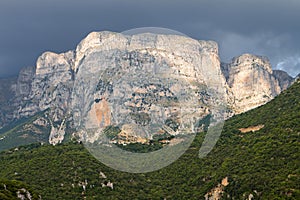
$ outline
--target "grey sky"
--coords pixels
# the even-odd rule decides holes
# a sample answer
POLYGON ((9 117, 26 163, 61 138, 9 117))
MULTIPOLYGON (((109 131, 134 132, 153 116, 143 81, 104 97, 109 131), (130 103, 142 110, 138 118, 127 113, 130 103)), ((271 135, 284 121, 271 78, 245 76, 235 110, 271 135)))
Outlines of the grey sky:
POLYGON ((21 67, 34 65, 37 58, 44 51, 62 52, 75 48, 79 41, 92 31, 108 30, 121 32, 129 29, 148 26, 168 28, 179 31, 191 37, 198 39, 209 39, 217 41, 220 47, 221 60, 227 62, 233 57, 245 53, 251 53, 268 56, 274 68, 283 69, 293 76, 297 75, 300 71, 300 27, 299 23, 300 15, 300 0, 294 0, 163 0, 0 0, 0 77, 8 76, 17 74, 21 67))

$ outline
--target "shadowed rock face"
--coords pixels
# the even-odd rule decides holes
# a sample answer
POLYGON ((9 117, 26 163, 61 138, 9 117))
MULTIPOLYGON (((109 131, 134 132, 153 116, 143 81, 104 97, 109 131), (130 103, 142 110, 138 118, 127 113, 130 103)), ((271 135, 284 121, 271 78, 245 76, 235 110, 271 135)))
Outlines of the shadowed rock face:
POLYGON ((279 83, 281 90, 286 90, 292 83, 294 79, 290 76, 289 76, 287 72, 280 70, 273 70, 273 74, 279 82, 279 83))
POLYGON ((9 104, 9 101, 15 96, 16 88, 17 77, 13 77, 13 78, 0 79, 0 127, 1 127, 6 123, 13 119, 11 107, 9 104))
MULTIPOLYGON (((103 121, 107 124, 111 123, 110 115, 113 111, 106 105, 110 102, 103 101, 103 96, 112 93, 115 86, 107 81, 111 75, 118 73, 118 69, 122 67, 122 72, 130 73, 130 70, 156 65, 156 69, 162 66, 167 66, 170 77, 182 78, 189 85, 189 89, 196 91, 199 99, 205 103, 197 115, 207 115, 210 111, 209 105, 214 104, 216 100, 210 97, 208 93, 202 88, 206 85, 215 86, 220 93, 224 94, 230 114, 244 112, 268 102, 291 84, 291 78, 282 71, 273 71, 267 58, 248 54, 233 58, 231 63, 221 65, 218 53, 218 44, 212 41, 200 41, 181 36, 169 35, 142 34, 130 36, 104 31, 106 32, 93 32, 80 42, 75 51, 58 54, 47 52, 41 55, 38 59, 35 67, 25 68, 21 71, 17 80, 7 83, 11 86, 0 85, 0 87, 9 87, 11 92, 2 92, 2 96, 8 93, 10 98, 6 98, 7 106, 6 114, 0 113, 2 126, 12 119, 30 116, 46 109, 50 109, 48 117, 54 128, 59 129, 64 120, 71 122, 77 117, 71 114, 72 101, 83 105, 85 98, 92 100, 90 104, 86 104, 84 110, 88 113, 95 113, 95 122, 103 121), (79 91, 85 91, 85 97, 77 98, 72 95, 74 90, 79 91), (97 78, 99 70, 104 70, 106 75, 97 78), (98 79, 94 88, 86 89, 95 83, 94 79, 98 79)), ((132 108, 137 109, 142 106, 147 106, 151 109, 155 109, 144 97, 144 101, 129 101, 124 103, 132 108)), ((136 88, 136 99, 142 99, 143 92, 147 87, 136 88)), ((156 90, 162 99, 168 97, 167 90, 160 90, 156 90)), ((140 113, 134 113, 130 116, 140 116, 140 113)), ((143 111, 143 115, 147 116, 147 112, 143 111)), ((150 89, 145 93, 152 93, 150 89)))

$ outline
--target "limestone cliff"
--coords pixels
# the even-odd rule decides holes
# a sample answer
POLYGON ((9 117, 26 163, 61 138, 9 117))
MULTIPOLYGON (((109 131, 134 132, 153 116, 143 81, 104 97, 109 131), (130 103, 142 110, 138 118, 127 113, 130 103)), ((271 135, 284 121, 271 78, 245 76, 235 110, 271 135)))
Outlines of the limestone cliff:
MULTIPOLYGON (((152 133, 160 132, 160 130, 153 130, 143 133, 143 129, 132 126, 128 129, 130 122, 147 127, 149 122, 162 125, 167 120, 177 121, 178 110, 185 114, 196 104, 190 102, 197 98, 204 100, 203 107, 194 108, 193 116, 185 117, 185 121, 206 115, 211 103, 219 101, 213 98, 207 102, 208 95, 201 93, 200 87, 206 85, 222 90, 225 94, 225 88, 223 87, 226 83, 221 71, 217 43, 210 41, 199 41, 181 36, 171 35, 140 34, 131 36, 113 33, 107 38, 108 33, 104 32, 105 37, 101 37, 101 34, 93 33, 87 37, 89 41, 83 40, 77 49, 86 49, 87 53, 79 50, 79 55, 76 68, 76 81, 74 87, 72 100, 73 100, 74 123, 78 125, 85 123, 89 128, 98 127, 102 128, 111 124, 121 124, 120 128, 128 134, 128 130, 133 130, 129 132, 139 137, 151 137, 152 133), (190 99, 186 101, 183 108, 178 102, 179 92, 190 92, 190 99), (162 83, 162 79, 168 82, 168 87, 162 83), (162 75, 153 77, 152 73, 162 75), (82 121, 84 117, 88 122, 82 121), (109 104, 114 104, 110 108, 109 104)), ((88 136, 93 141, 97 140, 98 134, 88 136)))
POLYGON ((45 53, 39 57, 36 64, 35 73, 30 84, 31 88, 28 96, 24 100, 24 104, 18 110, 16 114, 18 118, 19 117, 31 115, 39 111, 42 111, 49 108, 54 111, 51 114, 54 121, 58 121, 63 120, 64 117, 68 108, 68 104, 72 90, 73 84, 73 73, 72 68, 74 61, 74 53, 71 51, 66 53, 61 54, 57 54, 49 52, 45 53))
MULTIPOLYGON (((57 143, 63 141, 66 123, 74 123, 76 116, 71 109, 74 102, 86 106, 81 108, 78 117, 83 111, 87 115, 94 113, 94 122, 99 123, 104 117, 108 125, 111 121, 110 116, 112 111, 106 105, 106 95, 111 94, 114 87, 108 80, 111 74, 115 74, 140 68, 142 69, 146 66, 152 66, 154 70, 168 68, 170 77, 186 80, 190 84, 189 89, 193 90, 204 104, 194 115, 207 115, 210 111, 209 105, 214 104, 217 100, 211 97, 209 93, 199 91, 205 84, 215 88, 224 95, 227 103, 228 111, 234 114, 244 112, 268 102, 291 84, 291 79, 283 72, 273 71, 267 58, 248 54, 233 58, 231 63, 221 65, 218 53, 218 44, 212 41, 200 41, 176 35, 166 35, 140 34, 131 36, 106 31, 102 32, 92 32, 78 44, 76 50, 58 54, 50 52, 43 53, 38 59, 35 67, 29 67, 21 70, 17 80, 11 81, 9 92, 0 92, 0 96, 8 96, 0 102, 2 107, 4 100, 7 106, 4 114, 3 108, 0 117, 2 125, 14 119, 31 116, 38 112, 48 109, 48 122, 52 127, 49 143, 57 143), (79 92, 85 96, 75 96, 74 89, 79 92), (99 70, 107 74, 99 77, 99 70), (92 103, 85 103, 92 99, 92 103), (93 87, 89 88, 93 82, 93 87)), ((123 103, 136 109, 147 106, 153 111, 159 111, 150 102, 146 102, 144 97, 146 93, 136 92, 135 101, 128 101, 124 99, 123 103)), ((174 88, 161 88, 161 102, 173 97, 170 94, 176 90, 175 85, 174 88)), ((135 87, 136 91, 146 90, 149 94, 155 88, 159 89, 160 85, 150 85, 144 84, 144 87, 135 87)), ((162 115, 171 115, 172 111, 167 111, 162 115)))
POLYGON ((14 97, 15 96, 16 88, 16 84, 17 78, 15 77, 11 78, 0 79, 0 128, 7 123, 12 120, 13 117, 12 112, 11 106, 9 104, 10 99, 14 97))
POLYGON ((243 55, 233 58, 231 63, 223 66, 224 75, 226 76, 228 87, 229 85, 229 98, 231 101, 231 106, 235 113, 240 113, 254 108, 260 105, 264 104, 272 99, 281 92, 281 90, 279 82, 273 74, 273 72, 269 60, 265 57, 258 56, 249 54, 243 54, 243 55))
POLYGON ((287 72, 280 70, 273 70, 273 74, 278 81, 280 86, 281 90, 285 90, 286 89, 291 85, 294 80, 295 79, 290 76, 290 74, 289 76, 287 72))

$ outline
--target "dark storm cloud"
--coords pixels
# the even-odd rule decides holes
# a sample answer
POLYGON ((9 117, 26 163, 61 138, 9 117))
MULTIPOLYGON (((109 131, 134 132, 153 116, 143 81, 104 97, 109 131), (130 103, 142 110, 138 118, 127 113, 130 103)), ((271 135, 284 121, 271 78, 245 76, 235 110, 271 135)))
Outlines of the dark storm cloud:
POLYGON ((269 56, 274 68, 280 68, 286 70, 292 75, 299 73, 300 55, 300 26, 298 25, 300 17, 300 0, 254 0, 250 1, 242 0, 142 0, 87 0, 83 1, 75 0, 0 0, 0 76, 14 75, 22 67, 34 64, 38 56, 43 52, 48 50, 56 52, 62 52, 76 47, 77 43, 91 31, 98 30, 124 31, 133 28, 149 26, 170 28, 181 32, 191 37, 199 39, 209 39, 217 41, 220 46, 220 53, 223 61, 229 61, 232 57, 247 52, 269 56))

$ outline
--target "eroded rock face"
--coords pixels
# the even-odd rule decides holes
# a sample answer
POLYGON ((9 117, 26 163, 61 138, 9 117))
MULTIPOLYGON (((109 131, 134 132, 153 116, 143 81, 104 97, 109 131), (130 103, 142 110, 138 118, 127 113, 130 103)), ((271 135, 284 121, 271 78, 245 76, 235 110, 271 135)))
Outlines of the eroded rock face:
POLYGON ((294 80, 291 76, 289 76, 287 72, 280 70, 273 70, 273 74, 278 81, 279 83, 279 87, 280 85, 281 90, 285 90, 291 85, 294 80))
MULTIPOLYGON (((110 77, 122 71, 130 74, 130 70, 141 68, 145 70, 147 66, 152 66, 151 70, 164 68, 160 66, 167 66, 170 77, 181 78, 190 84, 188 89, 197 93, 197 97, 203 104, 195 114, 204 116, 212 112, 209 106, 218 102, 204 89, 206 84, 214 88, 218 93, 222 94, 227 103, 229 115, 244 112, 268 102, 291 84, 290 78, 284 72, 272 71, 268 58, 247 54, 234 58, 231 63, 221 65, 218 53, 218 44, 212 41, 200 41, 176 35, 164 35, 142 34, 130 36, 104 31, 106 32, 93 32, 80 42, 75 51, 58 54, 46 52, 39 57, 35 67, 24 68, 20 73, 18 79, 10 84, 9 97, 4 100, 9 104, 6 114, 1 113, 0 117, 2 124, 18 118, 31 116, 41 111, 49 109, 48 116, 52 128, 50 141, 59 142, 63 139, 65 123, 76 121, 81 115, 73 115, 72 102, 84 105, 83 111, 87 113, 94 113, 94 120, 97 124, 104 120, 104 124, 110 124, 112 110, 107 106, 109 102, 107 95, 111 94, 115 86, 108 81, 110 77), (74 96, 74 89, 85 95, 78 97, 74 96), (85 102, 88 98, 93 100, 91 104, 85 102), (99 70, 102 70, 102 74, 99 78, 99 70)), ((146 105, 153 111, 159 109, 145 101, 123 101, 124 105, 137 109, 146 105)), ((143 94, 143 90, 147 90, 147 85, 136 88, 136 99, 142 99, 144 95, 152 92, 150 90, 143 94)), ((157 94, 164 98, 171 98, 167 90, 160 90, 157 94)), ((169 91, 174 92, 178 86, 174 85, 169 91)), ((171 115, 173 111, 165 111, 164 115, 171 115)), ((146 117, 147 112, 143 111, 146 117)))
POLYGON ((6 79, 0 79, 0 114, 0 127, 5 125, 15 119, 19 117, 18 116, 15 111, 19 109, 24 105, 24 101, 22 100, 26 100, 31 90, 31 83, 35 73, 34 71, 34 67, 25 67, 23 68, 22 68, 17 77, 10 78, 6 79))
POLYGON ((10 121, 13 117, 11 107, 9 104, 10 99, 11 99, 15 96, 16 90, 16 86, 17 78, 15 77, 12 78, 0 79, 0 128, 10 121))
POLYGON ((26 67, 22 69, 21 70, 18 77, 16 85, 16 96, 20 98, 28 96, 31 90, 31 83, 33 78, 35 74, 35 68, 33 67, 26 67))
POLYGON ((227 83, 229 87, 229 99, 231 100, 231 104, 232 108, 235 113, 241 113, 249 110, 264 104, 272 99, 281 92, 281 88, 279 82, 273 74, 270 63, 268 59, 264 57, 249 54, 245 54, 238 57, 233 58, 232 62, 224 67, 225 74, 227 77, 227 83))
MULTIPOLYGON (((70 51, 66 53, 61 54, 57 54, 49 52, 45 53, 39 57, 35 68, 33 76, 30 77, 30 82, 26 82, 27 87, 30 90, 23 90, 23 98, 17 101, 22 102, 19 107, 15 113, 16 118, 30 116, 38 112, 51 108, 52 112, 51 113, 52 119, 55 121, 61 121, 64 117, 68 109, 70 97, 72 91, 74 75, 72 68, 74 64, 74 53, 70 51)), ((18 87, 23 84, 18 83, 18 87)))
MULTIPOLYGON (((209 100, 208 93, 203 88, 207 87, 212 88, 223 95, 225 91, 224 86, 226 82, 221 70, 216 42, 197 41, 183 36, 144 34, 130 36, 115 34, 99 44, 99 40, 92 39, 94 48, 89 49, 78 65, 73 95, 74 125, 84 125, 90 128, 103 128, 108 125, 118 125, 120 129, 128 134, 128 130, 132 130, 129 134, 139 137, 150 138, 153 134, 157 133, 168 119, 186 125, 190 121, 208 114, 209 104, 216 104, 221 99, 213 98, 209 100), (189 98, 183 104, 179 102, 183 92, 188 93, 189 98), (178 119, 182 113, 193 113, 193 115, 187 115, 183 118, 178 119), (150 125, 156 124, 155 129, 150 125), (197 102, 202 101, 201 105, 197 102)), ((89 139, 97 139, 97 135, 89 135, 89 139)), ((82 41, 80 49, 84 48, 86 42, 82 41)), ((168 130, 172 134, 176 134, 176 130, 168 130)), ((100 36, 92 32, 92 36, 100 36)))

